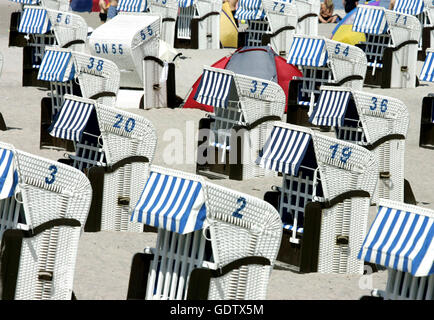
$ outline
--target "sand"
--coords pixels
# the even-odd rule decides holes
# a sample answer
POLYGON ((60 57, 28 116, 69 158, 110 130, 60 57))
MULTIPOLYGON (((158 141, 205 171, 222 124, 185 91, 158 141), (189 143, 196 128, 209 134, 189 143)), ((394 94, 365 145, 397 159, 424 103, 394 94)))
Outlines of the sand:
MULTIPOLYGON (((74 290, 78 299, 126 299, 131 260, 134 254, 141 251, 147 246, 154 246, 156 236, 152 233, 137 234, 133 233, 101 232, 97 233, 83 233, 80 241, 74 281, 74 290)), ((10 129, 4 132, 0 130, 0 141, 13 144, 16 148, 55 160, 63 157, 65 152, 56 150, 39 148, 40 104, 41 98, 47 95, 47 91, 36 88, 21 86, 22 66, 22 48, 8 47, 8 32, 11 12, 17 9, 19 5, 3 0, 0 4, 0 51, 4 57, 3 72, 0 78, 0 110, 10 129)), ((299 274, 290 271, 274 269, 272 274, 268 290, 268 299, 358 299, 363 295, 369 294, 372 288, 385 288, 387 272, 381 271, 370 276, 322 274, 317 273, 299 274)), ((410 113, 410 121, 405 154, 405 176, 410 182, 417 199, 422 206, 434 208, 434 197, 432 183, 434 178, 433 161, 434 151, 418 147, 421 105, 423 97, 434 91, 431 85, 423 85, 415 89, 364 89, 397 98, 406 104, 410 113)), ((195 134, 199 120, 207 114, 203 111, 188 109, 158 109, 148 110, 131 109, 127 110, 143 116, 153 122, 158 134, 158 144, 154 164, 195 173, 194 155, 181 153, 182 164, 165 162, 163 157, 172 142, 164 137, 168 129, 176 129, 184 133, 189 130, 195 134)), ((185 97, 193 83, 201 73, 203 65, 209 65, 234 50, 179 50, 187 59, 177 61, 176 74, 177 95, 185 97)), ((215 180, 213 182, 262 198, 273 184, 280 185, 281 178, 259 178, 245 181, 215 180)), ((82 13, 90 27, 97 27, 99 23, 97 14, 82 13)), ((320 34, 329 37, 334 25, 320 25, 320 34)), ((185 151, 187 146, 195 143, 195 138, 184 136, 182 143, 185 151)), ((369 220, 371 224, 376 212, 375 207, 371 207, 369 220)), ((418 61, 418 68, 421 69, 422 63, 418 61)))

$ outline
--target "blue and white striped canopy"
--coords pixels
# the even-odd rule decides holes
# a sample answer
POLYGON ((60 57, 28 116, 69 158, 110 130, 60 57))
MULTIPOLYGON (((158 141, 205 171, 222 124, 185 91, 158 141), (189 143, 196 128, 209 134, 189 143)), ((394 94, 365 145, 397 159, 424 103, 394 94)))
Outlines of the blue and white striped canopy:
POLYGON ((351 93, 348 91, 322 90, 319 99, 318 103, 311 116, 309 120, 312 124, 322 126, 343 126, 344 119, 351 93))
POLYGON ((325 66, 328 59, 328 55, 325 49, 325 41, 322 39, 303 37, 294 37, 289 52, 287 62, 289 64, 304 66, 309 66, 316 67, 325 66))
POLYGON ((434 52, 428 52, 421 71, 420 76, 420 81, 428 81, 433 82, 434 80, 434 52))
POLYGON ((424 8, 424 1, 422 0, 396 0, 393 10, 400 13, 412 15, 417 15, 423 12, 424 8))
POLYGON ((271 135, 267 140, 256 162, 260 167, 287 174, 297 176, 300 165, 304 157, 310 142, 311 138, 310 134, 281 127, 275 126, 272 131, 271 135))
POLYGON ((235 15, 235 19, 242 20, 259 20, 264 18, 265 16, 265 11, 261 8, 261 4, 262 4, 261 0, 240 0, 238 3, 238 7, 236 10, 235 15))
POLYGON ((388 25, 386 20, 384 11, 382 8, 373 6, 357 6, 356 16, 353 25, 352 30, 356 32, 366 33, 371 34, 383 34, 387 32, 388 25))
POLYGON ((0 199, 4 199, 13 196, 16 186, 18 182, 18 175, 16 170, 14 166, 14 162, 13 160, 14 156, 11 150, 0 148, 0 199))
POLYGON ((52 136, 63 139, 71 140, 79 142, 90 116, 94 108, 92 104, 82 102, 69 99, 65 99, 61 109, 57 116, 57 117, 51 126, 48 131, 52 136))
POLYGON ((18 31, 22 33, 35 34, 44 34, 51 30, 51 24, 47 14, 46 10, 41 8, 25 8, 21 18, 19 27, 18 31))
POLYGON ((381 205, 381 203, 376 217, 368 233, 358 256, 359 259, 363 260, 397 270, 410 273, 414 276, 426 276, 434 273, 434 215, 421 214, 417 212, 417 207, 413 206, 416 210, 409 211, 381 205))
POLYGON ((17 3, 29 5, 32 5, 39 4, 40 0, 8 0, 16 3, 17 3))
POLYGON ((146 0, 119 0, 117 7, 117 11, 126 12, 142 12, 146 11, 146 8, 147 4, 146 0))
POLYGON ((205 69, 202 76, 201 81, 196 92, 194 99, 198 102, 206 105, 210 105, 216 107, 226 108, 228 104, 228 98, 230 91, 231 86, 233 82, 232 75, 210 70, 205 69))
POLYGON ((58 82, 65 82, 73 79, 75 75, 75 68, 74 64, 72 60, 72 56, 71 52, 64 51, 50 50, 46 50, 41 63, 37 78, 39 80, 58 82))
POLYGON ((194 4, 194 0, 178 0, 178 7, 183 8, 192 6, 194 4))
POLYGON ((200 182, 187 179, 171 175, 164 174, 152 171, 139 200, 134 209, 131 216, 131 221, 145 224, 181 234, 185 234, 202 229, 206 217, 205 194, 205 190, 200 182))

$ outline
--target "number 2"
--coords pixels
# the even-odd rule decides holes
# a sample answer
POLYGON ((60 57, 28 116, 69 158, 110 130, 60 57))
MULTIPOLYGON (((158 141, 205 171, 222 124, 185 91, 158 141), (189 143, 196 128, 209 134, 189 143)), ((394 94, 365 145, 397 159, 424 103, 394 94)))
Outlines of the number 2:
POLYGON ((243 216, 243 215, 239 213, 245 208, 246 204, 246 199, 243 197, 241 197, 237 199, 237 203, 240 203, 241 201, 241 206, 235 211, 232 214, 233 216, 241 219, 243 216))

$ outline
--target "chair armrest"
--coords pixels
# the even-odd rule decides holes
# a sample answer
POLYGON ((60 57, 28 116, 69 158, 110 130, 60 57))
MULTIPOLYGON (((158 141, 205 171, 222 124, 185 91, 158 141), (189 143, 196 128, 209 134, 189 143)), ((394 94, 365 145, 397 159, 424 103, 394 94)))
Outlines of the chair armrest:
POLYGON ((236 132, 242 129, 246 129, 249 131, 262 124, 266 122, 273 121, 280 121, 281 119, 281 117, 274 115, 269 115, 271 116, 266 116, 259 119, 250 124, 246 125, 235 125, 233 126, 233 130, 236 132))
POLYGON ((233 261, 222 267, 216 270, 204 268, 197 268, 192 271, 189 282, 187 296, 187 300, 207 300, 211 278, 217 278, 223 276, 232 271, 238 269, 243 266, 252 265, 259 265, 266 266, 271 265, 270 260, 264 257, 258 256, 249 256, 247 257, 241 258, 233 261))

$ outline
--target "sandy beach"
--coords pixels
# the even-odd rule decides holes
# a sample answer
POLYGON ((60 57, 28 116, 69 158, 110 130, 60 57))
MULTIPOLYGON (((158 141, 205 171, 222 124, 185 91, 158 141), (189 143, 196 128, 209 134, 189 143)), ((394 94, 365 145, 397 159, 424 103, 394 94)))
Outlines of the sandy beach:
MULTIPOLYGON (((83 233, 80 240, 74 283, 74 291, 78 299, 105 299, 122 300, 126 298, 131 261, 135 253, 155 244, 156 233, 128 233, 100 232, 98 233, 83 233)), ((22 48, 8 47, 8 33, 11 13, 19 8, 17 4, 7 1, 0 1, 0 51, 4 58, 3 71, 0 78, 0 108, 9 130, 0 132, 0 141, 13 144, 16 148, 54 160, 64 157, 65 151, 39 148, 40 130, 40 100, 47 95, 47 90, 31 87, 21 87, 22 69, 22 48)), ((384 288, 387 280, 387 271, 381 271, 368 276, 323 274, 316 273, 300 274, 285 270, 274 269, 272 274, 268 290, 268 299, 290 300, 295 299, 322 299, 329 300, 358 299, 363 295, 368 295, 373 288, 384 288)), ((409 110, 410 121, 405 150, 405 177, 409 180, 419 205, 434 209, 434 194, 433 190, 434 172, 433 150, 418 147, 422 99, 434 90, 433 84, 423 84, 415 89, 393 89, 363 88, 367 91, 394 97, 403 101, 409 110)), ((163 109, 141 110, 137 108, 129 111, 147 118, 154 124, 158 135, 158 143, 154 164, 195 173, 194 156, 186 154, 180 163, 167 163, 163 156, 171 142, 165 135, 168 129, 177 129, 184 133, 183 150, 188 150, 188 144, 197 143, 185 133, 193 124, 196 135, 199 120, 207 114, 203 111, 190 109, 163 109)), ((220 50, 179 50, 187 59, 179 60, 176 67, 176 85, 177 95, 184 98, 201 73, 204 65, 210 65, 222 57, 232 53, 234 49, 220 50)), ((213 180, 213 182, 262 198, 265 192, 270 190, 270 186, 280 184, 281 178, 256 178, 245 181, 213 180)), ((97 14, 82 13, 90 27, 96 28, 100 22, 97 14)), ((320 34, 329 38, 334 25, 319 25, 320 34)), ((371 225, 376 213, 376 207, 371 207, 369 221, 371 225)), ((422 66, 422 62, 418 62, 418 73, 422 66)))

